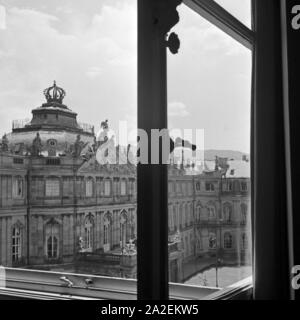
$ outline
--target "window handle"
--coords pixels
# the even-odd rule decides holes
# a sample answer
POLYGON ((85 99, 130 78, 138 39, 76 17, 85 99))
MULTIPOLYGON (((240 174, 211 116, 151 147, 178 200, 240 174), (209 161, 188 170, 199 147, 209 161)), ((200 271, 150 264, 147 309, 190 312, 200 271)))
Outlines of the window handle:
POLYGON ((60 280, 64 282, 66 284, 67 284, 68 287, 73 287, 74 284, 73 283, 71 280, 64 276, 60 277, 60 280))

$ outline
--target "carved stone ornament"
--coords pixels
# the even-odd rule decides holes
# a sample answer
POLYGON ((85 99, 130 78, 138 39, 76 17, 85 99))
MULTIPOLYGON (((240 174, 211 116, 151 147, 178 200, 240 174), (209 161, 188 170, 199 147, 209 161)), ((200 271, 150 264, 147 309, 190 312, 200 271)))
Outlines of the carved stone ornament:
POLYGON ((48 103, 54 102, 62 104, 63 102, 63 100, 66 95, 66 94, 65 90, 61 88, 56 85, 56 81, 55 80, 53 86, 48 88, 44 90, 44 94, 46 99, 48 103))
POLYGON ((53 157, 55 157, 56 156, 57 142, 55 139, 49 139, 47 142, 48 152, 48 156, 53 157))

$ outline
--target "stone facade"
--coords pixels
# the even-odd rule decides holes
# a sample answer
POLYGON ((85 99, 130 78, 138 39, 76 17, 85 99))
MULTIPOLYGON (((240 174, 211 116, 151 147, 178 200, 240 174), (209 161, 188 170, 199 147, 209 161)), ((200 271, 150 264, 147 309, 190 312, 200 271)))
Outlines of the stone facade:
MULTIPOLYGON (((136 277, 136 251, 134 246, 137 234, 136 189, 136 166, 131 164, 121 165, 101 164, 96 160, 97 141, 92 131, 84 131, 77 123, 76 114, 70 111, 62 102, 63 96, 56 97, 50 92, 56 88, 51 86, 47 92, 48 102, 33 112, 32 122, 16 129, 3 140, 0 155, 0 264, 9 267, 26 267, 50 270, 61 269, 68 271, 89 272, 102 275, 136 277), (69 126, 64 125, 69 117, 69 126), (39 141, 32 147, 33 141, 39 141)), ((250 253, 250 184, 249 173, 239 172, 240 166, 249 169, 249 163, 245 160, 239 162, 232 162, 226 169, 218 167, 216 161, 208 162, 204 165, 212 164, 212 168, 196 168, 189 170, 171 165, 169 167, 169 258, 170 281, 181 282, 186 276, 183 270, 188 263, 200 258, 204 260, 213 257, 232 263, 250 263, 251 258, 250 253)))

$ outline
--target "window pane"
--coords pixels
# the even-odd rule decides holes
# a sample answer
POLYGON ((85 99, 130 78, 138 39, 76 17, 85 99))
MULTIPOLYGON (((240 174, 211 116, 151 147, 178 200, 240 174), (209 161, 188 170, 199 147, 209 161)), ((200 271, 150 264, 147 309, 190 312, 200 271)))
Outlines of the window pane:
POLYGON ((0 208, 0 265, 51 271, 136 279, 136 165, 126 161, 131 151, 129 145, 136 140, 137 104, 137 0, 131 0, 67 0, 63 1, 23 0, 0 0, 0 99, 1 103, 0 116, 1 133, 0 140, 0 190, 1 195, 0 208))
POLYGON ((60 192, 60 183, 59 179, 47 179, 46 182, 46 187, 45 196, 48 197, 55 197, 59 196, 60 192))
POLYGON ((251 275, 250 183, 250 119, 251 97, 251 52, 187 7, 180 6, 180 22, 174 29, 181 41, 181 47, 177 55, 168 54, 168 93, 169 109, 168 118, 173 140, 179 137, 187 141, 185 148, 179 147, 175 149, 169 171, 169 281, 193 285, 217 288, 223 288, 251 275), (194 143, 196 150, 191 147, 194 143))
POLYGON ((247 26, 247 27, 252 28, 251 23, 251 0, 213 0, 216 2, 247 26))

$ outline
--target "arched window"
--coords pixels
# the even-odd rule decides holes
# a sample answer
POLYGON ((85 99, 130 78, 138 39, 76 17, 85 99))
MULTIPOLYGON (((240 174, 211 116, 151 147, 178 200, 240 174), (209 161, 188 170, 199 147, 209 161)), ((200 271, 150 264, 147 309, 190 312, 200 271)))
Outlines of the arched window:
POLYGON ((16 177, 13 182, 13 197, 16 198, 22 198, 23 196, 23 188, 24 184, 23 179, 22 177, 16 177))
POLYGON ((121 180, 121 196, 125 196, 127 192, 126 180, 121 180))
POLYGON ((223 215, 225 222, 231 222, 232 220, 232 205, 228 203, 226 203, 223 207, 223 215))
POLYGON ((243 232, 241 241, 242 243, 242 249, 244 250, 248 249, 248 238, 246 233, 244 233, 243 232))
POLYGON ((45 191, 46 197, 58 197, 60 194, 60 180, 57 178, 53 177, 51 178, 47 178, 46 181, 46 193, 45 191))
POLYGON ((121 213, 120 220, 120 247, 123 248, 125 247, 127 240, 127 215, 125 211, 121 213))
POLYGON ((174 229, 178 229, 178 224, 177 213, 177 209, 175 204, 173 207, 173 217, 174 229))
POLYGON ((172 230, 176 229, 174 227, 174 223, 173 210, 173 206, 171 206, 169 207, 170 221, 170 226, 171 230, 172 230))
POLYGON ((104 185, 104 195, 106 196, 110 196, 111 194, 111 184, 110 180, 105 180, 104 185))
POLYGON ((200 202, 198 202, 196 206, 196 221, 199 222, 201 218, 201 212, 202 206, 200 202))
POLYGON ((233 246, 233 239, 231 234, 229 233, 225 233, 224 236, 224 248, 227 249, 231 249, 233 246))
POLYGON ((93 219, 91 215, 90 215, 85 219, 84 232, 84 242, 85 250, 90 251, 94 250, 93 249, 93 237, 94 223, 93 219))
POLYGON ((22 231, 20 226, 14 226, 12 230, 12 260, 13 262, 17 262, 21 259, 22 255, 22 231))
POLYGON ((181 193, 181 182, 180 181, 176 181, 176 191, 177 193, 181 193))
POLYGON ((194 243, 193 236, 194 235, 190 234, 190 252, 191 256, 193 253, 194 243))
POLYGON ((189 226, 190 224, 190 209, 188 204, 185 205, 186 220, 186 226, 189 226))
POLYGON ((49 236, 47 240, 47 257, 50 259, 57 259, 58 255, 58 238, 55 236, 49 236))
POLYGON ((106 252, 110 251, 111 237, 111 218, 109 213, 107 213, 104 218, 103 227, 103 246, 104 252, 106 252))
POLYGON ((86 181, 86 197, 92 197, 93 195, 93 180, 92 178, 88 178, 86 181))
POLYGON ((185 227, 186 225, 186 208, 184 204, 180 204, 179 209, 180 207, 179 211, 180 209, 180 225, 181 227, 185 227))
POLYGON ((190 245, 188 236, 185 237, 186 248, 186 252, 185 253, 187 257, 189 254, 190 249, 190 245))
POLYGON ((216 210, 214 206, 213 205, 209 205, 207 209, 208 209, 208 219, 211 220, 215 219, 216 217, 216 210))
POLYGON ((182 228, 183 227, 185 222, 184 219, 185 221, 184 212, 184 206, 183 204, 179 204, 179 214, 178 212, 179 224, 180 228, 182 228))
POLYGON ((241 224, 245 225, 247 222, 248 209, 247 205, 243 203, 242 205, 241 203, 241 224))
POLYGON ((59 224, 54 221, 50 221, 46 226, 46 233, 45 231, 46 237, 46 255, 48 259, 57 259, 59 256, 59 224))
POLYGON ((193 206, 194 206, 191 202, 189 206, 190 218, 190 224, 194 224, 195 220, 194 222, 195 219, 193 210, 193 206))

